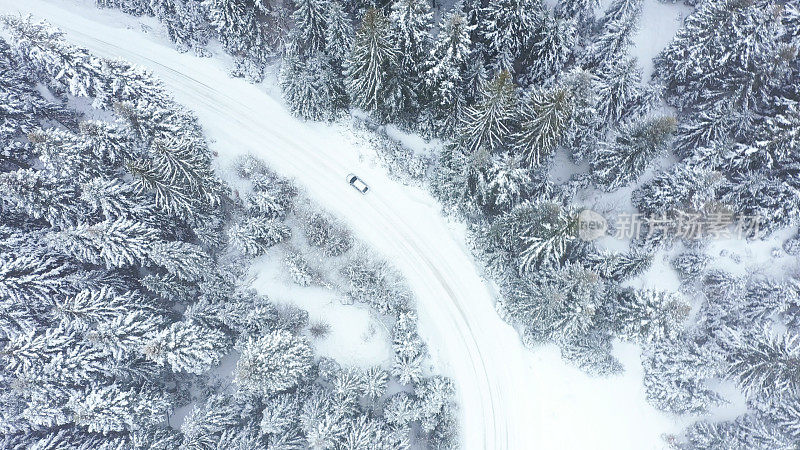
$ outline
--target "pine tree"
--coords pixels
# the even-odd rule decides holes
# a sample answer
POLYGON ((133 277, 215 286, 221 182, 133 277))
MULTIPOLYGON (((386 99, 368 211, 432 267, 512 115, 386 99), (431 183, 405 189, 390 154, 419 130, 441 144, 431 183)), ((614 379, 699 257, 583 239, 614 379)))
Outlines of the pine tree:
POLYGON ((624 369, 621 363, 612 355, 612 335, 599 331, 593 331, 585 336, 576 336, 561 345, 561 357, 573 364, 586 373, 591 375, 600 376, 616 375, 622 373, 624 369))
POLYGON ((689 211, 701 211, 716 206, 716 197, 724 178, 718 173, 713 172, 707 168, 691 164, 680 163, 664 173, 658 175, 633 192, 632 199, 633 205, 643 214, 655 217, 680 210, 689 211))
POLYGON ((621 289, 614 297, 614 302, 608 306, 610 310, 606 314, 610 325, 620 337, 637 342, 651 342, 659 340, 676 338, 682 330, 682 322, 687 318, 691 307, 677 295, 663 292, 644 290, 621 289))
POLYGON ((142 351, 150 359, 162 366, 169 366, 173 372, 185 372, 197 374, 202 374, 219 363, 227 349, 227 336, 221 331, 217 329, 207 329, 188 322, 176 322, 161 331, 152 335, 142 351))
POLYGON ((669 141, 670 136, 674 132, 676 121, 671 117, 659 117, 645 121, 626 124, 622 126, 614 143, 601 146, 590 162, 590 169, 595 180, 604 189, 611 190, 624 186, 636 180, 647 168, 651 167, 655 159, 663 154, 669 141))
MULTIPOLYGON (((327 4, 327 25, 325 31, 326 52, 335 64, 337 68, 341 69, 348 57, 352 46, 353 36, 353 28, 350 19, 345 12, 341 3, 337 0, 329 0, 327 4)), ((343 72, 337 72, 337 75, 343 75, 343 72)))
POLYGON ((561 142, 572 124, 575 106, 572 98, 573 94, 563 87, 557 87, 552 89, 544 90, 537 89, 526 95, 521 111, 520 130, 514 136, 515 148, 522 156, 527 165, 535 167, 543 164, 561 142))
POLYGON ((298 384, 311 368, 312 356, 311 349, 303 338, 292 336, 290 332, 278 330, 256 339, 252 338, 242 344, 241 353, 236 369, 235 382, 244 388, 258 394, 267 395, 292 388, 298 384))
POLYGON ((576 31, 583 36, 587 36, 594 28, 595 15, 594 12, 599 5, 599 0, 562 0, 557 3, 556 12, 557 16, 562 19, 571 20, 576 24, 576 31))
POLYGON ((776 20, 780 6, 764 0, 749 2, 724 1, 719 0, 701 4, 688 18, 672 42, 656 59, 655 76, 666 83, 669 101, 682 109, 703 110, 707 111, 723 107, 744 111, 758 109, 770 96, 771 91, 784 80, 784 73, 793 55, 783 44, 790 32, 781 20, 776 20))
POLYGON ((125 12, 129 13, 136 16, 151 14, 150 2, 147 0, 94 0, 98 7, 109 8, 120 8, 125 12))
POLYGON ((251 256, 257 256, 263 254, 271 247, 287 239, 290 235, 290 229, 283 223, 261 217, 255 216, 244 220, 230 229, 228 233, 230 239, 234 246, 235 246, 246 255, 251 256))
POLYGON ((454 131, 466 105, 465 91, 466 87, 466 73, 471 44, 470 33, 472 29, 462 11, 453 10, 446 13, 440 21, 438 34, 431 57, 431 66, 428 72, 428 81, 430 85, 432 100, 430 107, 434 109, 433 113, 441 127, 445 136, 454 131))
POLYGON ((423 77, 428 68, 429 57, 432 47, 430 33, 433 15, 427 0, 398 0, 392 4, 389 19, 393 27, 394 45, 397 53, 397 57, 391 70, 388 86, 389 92, 386 107, 386 116, 391 119, 399 119, 407 123, 411 120, 415 120, 420 108, 428 103, 427 94, 424 89, 425 85, 423 77))
POLYGON ((596 273, 578 264, 567 264, 562 267, 544 271, 534 276, 515 280, 506 287, 502 309, 515 322, 525 327, 524 339, 528 346, 546 342, 566 343, 585 335, 599 322, 599 312, 603 302, 604 292, 604 284, 596 273))
POLYGON ((535 30, 541 8, 538 4, 528 0, 491 0, 483 11, 481 35, 491 53, 490 61, 496 71, 516 73, 523 63, 528 61, 528 55, 530 40, 535 30))
POLYGON ((416 406, 415 399, 404 392, 398 392, 389 398, 385 405, 384 415, 389 423, 399 426, 409 426, 413 421, 418 420, 420 413, 416 406))
POLYGON ((35 220, 44 220, 53 226, 67 226, 74 225, 83 212, 82 204, 77 201, 78 194, 75 186, 71 185, 64 180, 52 177, 43 171, 28 169, 21 169, 14 171, 0 174, 0 194, 9 211, 17 211, 26 215, 35 220))
MULTIPOLYGON (((20 303, 34 304, 38 302, 43 302, 57 293, 68 293, 70 284, 64 278, 74 267, 70 263, 54 254, 38 251, 31 251, 23 253, 7 252, 0 253, 0 271, 2 275, 0 287, 5 298, 20 303)), ((24 246, 21 250, 27 250, 24 246)))
POLYGON ((653 255, 646 252, 636 250, 626 253, 613 253, 603 252, 589 257, 589 264, 604 278, 615 281, 623 281, 640 275, 649 268, 653 261, 653 255))
POLYGON ((353 239, 350 231, 342 225, 331 219, 321 214, 315 214, 305 223, 305 237, 309 244, 322 249, 324 255, 329 256, 339 256, 345 253, 351 249, 353 245, 353 239))
POLYGON ((797 369, 798 353, 797 338, 796 334, 790 331, 784 333, 780 336, 775 336, 770 329, 766 328, 762 332, 751 335, 745 335, 733 332, 729 333, 729 343, 731 350, 727 357, 727 375, 735 380, 747 396, 766 395, 771 396, 781 393, 789 395, 796 395, 800 386, 800 376, 797 369))
POLYGON ((174 0, 150 0, 150 6, 154 15, 166 26, 169 37, 176 45, 179 51, 184 52, 194 48, 197 55, 205 55, 207 51, 203 48, 207 44, 209 37, 209 27, 203 16, 201 8, 201 0, 187 0, 182 2, 174 0))
POLYGON ((528 170, 523 168, 516 157, 501 155, 492 159, 492 166, 487 175, 487 181, 483 195, 485 210, 492 214, 506 212, 518 204, 532 192, 534 183, 528 170))
POLYGON ((110 268, 145 264, 150 243, 157 237, 157 231, 140 223, 125 219, 112 220, 93 224, 82 224, 59 231, 54 231, 45 236, 45 242, 54 249, 85 263, 100 265, 110 268))
POLYGON ((346 85, 348 93, 354 106, 370 111, 384 107, 387 99, 385 89, 390 75, 389 71, 396 63, 397 51, 391 38, 391 23, 381 11, 373 8, 368 10, 364 15, 360 29, 356 33, 351 54, 348 60, 346 85))
POLYGON ((723 403, 723 398, 708 386, 720 373, 719 356, 709 349, 698 344, 697 340, 685 335, 675 340, 655 341, 645 347, 642 359, 644 371, 644 383, 648 401, 661 410, 679 414, 702 414, 723 403))
POLYGON ((609 7, 599 22, 600 33, 586 49, 584 59, 585 63, 595 66, 611 64, 621 57, 626 55, 628 49, 632 44, 631 37, 638 27, 642 11, 642 0, 616 0, 609 7))
POLYGON ((641 69, 637 67, 636 59, 618 59, 602 67, 598 72, 597 105, 597 112, 614 124, 636 116, 639 113, 647 113, 650 100, 647 96, 647 91, 641 87, 641 69))
POLYGON ((3 16, 2 23, 16 36, 12 41, 12 48, 24 63, 35 69, 36 73, 57 93, 68 93, 72 95, 88 97, 102 97, 112 92, 106 75, 108 63, 91 55, 88 51, 71 46, 63 40, 63 34, 45 22, 33 22, 32 17, 24 18, 16 16, 3 16))
POLYGON ((165 269, 168 273, 186 281, 199 281, 207 274, 210 268, 209 259, 209 255, 198 245, 186 242, 177 241, 158 241, 154 242, 149 246, 148 253, 148 258, 156 265, 165 269))
POLYGON ((575 25, 571 22, 554 17, 548 12, 542 12, 537 19, 537 25, 536 30, 531 39, 529 53, 530 62, 527 64, 526 71, 528 79, 532 81, 540 81, 550 79, 560 72, 571 58, 576 44, 576 34, 575 25))
POLYGON ((344 98, 344 86, 341 79, 336 75, 335 70, 328 57, 322 53, 316 53, 305 58, 293 55, 287 57, 282 63, 280 75, 280 81, 283 97, 293 113, 305 119, 312 120, 324 120, 332 118, 337 108, 345 103, 344 98))
POLYGON ((483 148, 491 152, 499 150, 508 140, 514 129, 515 110, 517 106, 515 88, 509 72, 502 71, 485 87, 481 100, 475 107, 467 107, 460 129, 460 138, 465 142, 468 149, 473 151, 483 148))
POLYGON ((324 13, 330 8, 325 0, 295 0, 296 8, 292 14, 294 26, 290 36, 290 53, 304 57, 323 51, 326 47, 326 31, 328 24, 324 13))
POLYGON ((276 17, 269 3, 255 0, 204 0, 204 5, 208 10, 209 21, 225 47, 236 59, 238 67, 234 70, 233 75, 246 76, 253 81, 260 81, 263 77, 264 66, 269 57, 281 50, 279 38, 273 33, 279 29, 276 17))
POLYGON ((576 220, 573 212, 555 203, 549 202, 543 202, 534 204, 524 205, 519 208, 526 208, 525 214, 528 218, 528 222, 523 227, 518 237, 521 241, 521 247, 518 255, 519 261, 519 270, 524 273, 542 265, 557 264, 563 261, 569 244, 577 238, 576 225, 576 220))

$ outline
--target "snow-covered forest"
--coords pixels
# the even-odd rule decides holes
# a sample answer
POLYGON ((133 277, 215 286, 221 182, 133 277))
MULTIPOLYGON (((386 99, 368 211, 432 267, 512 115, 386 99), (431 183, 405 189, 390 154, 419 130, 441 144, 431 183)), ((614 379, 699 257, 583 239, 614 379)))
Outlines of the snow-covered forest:
POLYGON ((297 188, 251 156, 236 162, 235 169, 241 182, 232 190, 211 170, 211 153, 193 114, 177 104, 152 75, 127 63, 102 59, 65 42, 59 32, 47 24, 7 15, 3 20, 8 37, 0 45, 4 151, 2 155, 2 241, 0 261, 2 389, 0 447, 11 449, 50 448, 404 448, 411 445, 454 446, 451 381, 428 370, 426 347, 418 335, 413 300, 399 276, 384 263, 369 257, 347 230, 315 206, 306 204, 297 188), (248 287, 246 274, 251 260, 280 245, 287 247, 283 272, 298 286, 321 285, 365 306, 390 327, 394 362, 390 367, 345 367, 329 357, 313 358, 312 341, 329 333, 329 323, 308 321, 308 313, 295 306, 276 303, 248 287), (334 279, 314 267, 338 259, 341 270, 334 279), (304 241, 305 251, 292 247, 304 241))
MULTIPOLYGON (((681 12, 677 31, 650 61, 640 61, 635 43, 660 29, 642 19, 645 0, 460 0, 453 2, 418 0, 96 0, 96 6, 156 19, 178 51, 206 58, 224 51, 231 77, 275 85, 289 111, 305 121, 355 123, 393 177, 431 192, 447 216, 466 226, 467 244, 487 284, 498 287, 495 309, 529 350, 555 346, 563 360, 594 378, 614 378, 625 370, 617 349, 623 342, 639 350, 645 400, 683 428, 662 435, 661 446, 685 449, 796 449, 800 440, 800 235, 800 3, 796 0, 692 0, 670 6, 681 12), (419 155, 417 141, 431 151, 419 155)), ((401 275, 293 183, 253 156, 227 161, 234 176, 222 180, 200 123, 149 73, 124 61, 103 59, 66 42, 57 29, 31 18, 5 15, 0 50, 3 149, 0 155, 0 384, 0 436, 3 448, 485 448, 460 437, 457 384, 440 373, 418 328, 416 299, 401 275), (253 271, 272 264, 298 289, 324 289, 366 310, 391 342, 391 363, 355 367, 319 352, 332 326, 293 303, 278 302, 252 289, 253 271)))

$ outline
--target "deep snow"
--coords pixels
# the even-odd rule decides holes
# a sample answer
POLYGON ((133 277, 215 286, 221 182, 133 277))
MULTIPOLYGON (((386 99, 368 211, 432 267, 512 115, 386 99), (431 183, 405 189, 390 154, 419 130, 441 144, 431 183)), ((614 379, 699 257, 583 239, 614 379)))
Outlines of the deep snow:
POLYGON ((370 150, 359 148, 340 136, 335 126, 298 121, 263 87, 227 77, 224 55, 205 60, 175 52, 152 19, 136 19, 115 11, 96 9, 91 1, 0 0, 0 11, 31 13, 64 29, 69 40, 102 56, 123 58, 151 69, 184 105, 195 111, 222 161, 229 162, 237 155, 251 153, 260 157, 281 174, 296 179, 314 199, 348 223, 358 237, 377 249, 404 274, 417 297, 422 332, 440 369, 457 382, 465 448, 576 448, 643 449, 664 447, 659 435, 679 429, 679 423, 656 411, 645 402, 637 349, 632 346, 619 346, 620 356, 627 367, 626 375, 609 379, 591 378, 562 362, 556 348, 548 347, 532 351, 523 348, 515 331, 495 314, 492 290, 480 279, 466 247, 463 230, 441 217, 439 205, 422 189, 403 186, 389 178, 385 172, 360 156, 370 150), (343 182, 347 172, 355 172, 373 186, 369 195, 361 196, 343 182))

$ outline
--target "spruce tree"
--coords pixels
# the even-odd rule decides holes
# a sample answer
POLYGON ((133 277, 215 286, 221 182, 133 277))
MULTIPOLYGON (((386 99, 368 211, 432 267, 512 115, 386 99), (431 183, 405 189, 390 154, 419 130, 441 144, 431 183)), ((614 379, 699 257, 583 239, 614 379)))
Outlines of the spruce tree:
POLYGON ((521 109, 520 129, 514 136, 514 149, 519 152, 527 165, 535 167, 544 163, 562 141, 571 127, 576 108, 572 93, 562 86, 546 90, 537 89, 525 96, 524 103, 521 109))
POLYGON ((395 65, 398 55, 391 36, 391 23, 380 10, 372 8, 365 13, 360 27, 355 36, 352 50, 348 59, 346 85, 348 93, 354 106, 370 111, 385 107, 387 93, 386 89, 390 72, 395 65))
POLYGON ((424 75, 428 69, 429 57, 432 47, 430 32, 432 25, 433 13, 427 0, 398 0, 392 4, 389 19, 393 27, 394 44, 397 54, 394 64, 391 68, 388 99, 386 105, 386 116, 391 119, 399 119, 406 123, 412 120, 416 120, 420 108, 428 104, 428 95, 425 89, 424 75))
POLYGON ((654 163, 655 159, 663 154, 671 136, 675 129, 675 119, 671 117, 660 117, 623 125, 613 143, 602 145, 590 162, 590 169, 595 180, 604 189, 611 190, 624 186, 636 180, 649 167, 654 163))
POLYGON ((481 100, 476 106, 466 108, 460 129, 460 138, 469 150, 474 151, 481 149, 485 149, 491 152, 499 150, 507 142, 514 129, 515 114, 517 106, 515 89, 510 72, 503 71, 498 73, 490 83, 484 89, 481 100))
POLYGON ((430 107, 434 110, 433 114, 442 130, 442 134, 446 136, 454 131, 466 105, 465 91, 466 87, 466 72, 469 58, 471 43, 470 35, 471 27, 462 11, 454 10, 446 13, 439 22, 439 30, 432 54, 426 82, 430 85, 432 100, 430 107))
POLYGON ((300 381, 310 371, 312 355, 310 347, 304 339, 293 336, 288 331, 276 331, 256 339, 252 339, 242 344, 240 359, 237 363, 235 382, 250 391, 264 395, 275 393, 289 389, 297 385, 300 381))

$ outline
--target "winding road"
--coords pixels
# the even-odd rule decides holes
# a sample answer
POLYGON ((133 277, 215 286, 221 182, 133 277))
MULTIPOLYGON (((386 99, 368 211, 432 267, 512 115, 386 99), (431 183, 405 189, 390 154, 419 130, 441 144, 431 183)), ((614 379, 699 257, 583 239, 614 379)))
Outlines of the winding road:
MULTIPOLYGON (((590 422, 592 415, 604 416, 604 406, 591 406, 588 420, 580 406, 566 411, 565 417, 555 417, 545 404, 584 395, 587 387, 573 389, 553 385, 582 377, 571 372, 561 381, 558 375, 537 375, 531 368, 538 362, 522 346, 516 332, 499 318, 493 306, 492 293, 477 274, 474 263, 462 241, 441 216, 438 204, 423 190, 406 187, 390 179, 383 170, 360 160, 360 150, 328 125, 298 121, 261 86, 230 78, 224 68, 224 57, 202 58, 176 52, 163 37, 125 26, 133 20, 114 11, 97 11, 88 1, 69 2, 46 0, 0 0, 0 11, 30 13, 47 20, 66 31, 68 40, 104 57, 120 57, 147 68, 160 78, 180 103, 194 111, 224 164, 241 154, 256 154, 282 175, 293 178, 317 201, 346 222, 359 237, 381 253, 405 275, 418 300, 421 333, 429 344, 438 368, 457 382, 464 448, 489 449, 574 448, 577 442, 593 442, 596 449, 612 444, 614 433, 625 442, 625 429, 604 431, 590 422), (354 172, 371 185, 370 193, 362 196, 344 182, 346 173, 354 172), (576 424, 596 438, 576 440, 562 430, 575 430, 576 424), (561 393, 553 397, 545 394, 551 388, 561 393)), ((619 444, 614 448, 654 448, 649 440, 619 444)), ((613 410, 621 405, 607 405, 613 419, 613 410)), ((557 356, 548 360, 560 365, 557 356)))
POLYGON ((212 148, 228 163, 237 155, 250 153, 260 157, 281 174, 295 179, 312 197, 349 224, 356 234, 387 257, 406 277, 419 301, 420 332, 429 343, 445 373, 454 378, 458 389, 465 447, 475 448, 524 448, 524 413, 527 409, 522 367, 514 367, 515 358, 508 354, 520 347, 516 333, 499 318, 493 309, 490 293, 481 281, 463 245, 455 240, 433 201, 420 191, 410 196, 407 188, 389 179, 383 171, 359 161, 359 152, 322 125, 305 123, 291 116, 285 107, 258 87, 239 79, 231 79, 218 61, 179 54, 172 48, 134 30, 124 30, 90 20, 59 7, 55 2, 40 2, 47 7, 35 8, 36 1, 26 2, 24 8, 60 27, 70 41, 104 57, 119 57, 147 68, 160 78, 178 101, 194 111, 212 142, 212 148), (362 196, 346 184, 345 177, 348 172, 357 173, 371 185, 370 194, 362 196))

